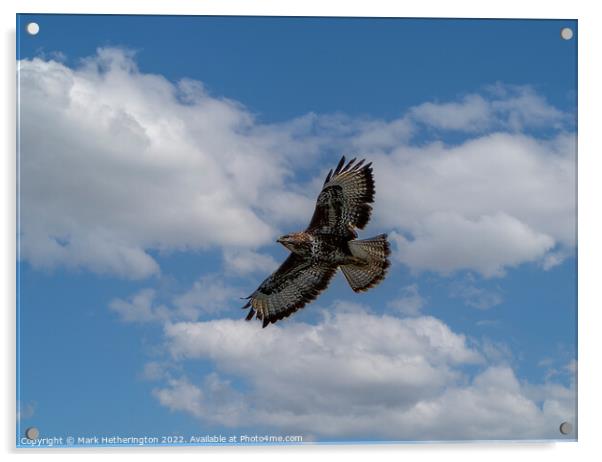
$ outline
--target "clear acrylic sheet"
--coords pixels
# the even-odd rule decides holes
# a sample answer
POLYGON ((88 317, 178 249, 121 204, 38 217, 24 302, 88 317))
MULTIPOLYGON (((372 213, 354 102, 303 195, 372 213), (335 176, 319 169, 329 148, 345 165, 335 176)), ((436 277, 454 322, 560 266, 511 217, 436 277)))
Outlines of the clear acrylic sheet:
POLYGON ((576 162, 577 20, 517 20, 65 15, 17 15, 18 107, 17 447, 230 445, 518 440, 577 440, 576 162), (317 222, 308 248, 294 232, 304 230, 317 222), (269 285, 261 284, 292 253, 296 255, 269 285), (342 156, 367 163, 337 166, 342 156), (385 241, 359 241, 385 234, 385 241))

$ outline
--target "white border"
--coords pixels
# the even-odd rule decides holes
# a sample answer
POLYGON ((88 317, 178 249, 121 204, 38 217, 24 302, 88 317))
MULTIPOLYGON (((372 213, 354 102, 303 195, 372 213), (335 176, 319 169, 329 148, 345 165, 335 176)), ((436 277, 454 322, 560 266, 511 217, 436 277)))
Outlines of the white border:
MULTIPOLYGON (((3 263, 0 267, 0 291, 3 295, 4 328, 2 346, 2 392, 4 415, 0 421, 3 451, 12 457, 17 452, 14 448, 15 287, 15 16, 16 12, 57 13, 160 14, 327 16, 476 17, 489 18, 559 18, 579 20, 579 331, 579 442, 548 444, 492 444, 484 443, 427 445, 260 447, 138 449, 42 450, 34 451, 52 459, 61 460, 66 457, 124 457, 140 456, 161 461, 168 453, 180 456, 217 458, 242 457, 251 460, 276 460, 284 457, 293 460, 340 457, 353 460, 362 460, 373 455, 386 460, 399 460, 406 457, 416 460, 448 459, 465 461, 486 459, 490 461, 534 459, 561 460, 594 458, 596 452, 600 453, 601 439, 597 437, 600 415, 600 338, 602 303, 600 292, 602 274, 599 270, 601 225, 600 187, 602 172, 599 160, 602 154, 598 135, 602 119, 597 109, 601 107, 599 84, 602 80, 600 65, 601 17, 596 14, 594 1, 563 1, 529 2, 522 0, 501 0, 494 3, 465 0, 428 0, 397 2, 382 0, 307 0, 303 1, 263 0, 116 0, 89 0, 84 2, 72 0, 5 0, 0 3, 3 41, 1 75, 4 107, 0 114, 4 146, 1 170, 2 198, 0 205, 5 224, 1 227, 3 263)), ((27 450, 19 450, 20 460, 34 456, 27 450)))

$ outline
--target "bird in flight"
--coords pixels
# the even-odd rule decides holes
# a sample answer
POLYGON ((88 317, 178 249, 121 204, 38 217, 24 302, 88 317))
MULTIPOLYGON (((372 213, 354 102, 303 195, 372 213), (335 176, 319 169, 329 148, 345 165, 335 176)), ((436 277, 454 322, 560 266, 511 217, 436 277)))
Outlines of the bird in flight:
POLYGON ((251 308, 245 320, 250 320, 255 316, 266 326, 290 315, 316 298, 327 287, 339 266, 351 288, 356 292, 366 291, 383 280, 390 263, 388 259, 390 249, 386 233, 371 238, 359 240, 355 228, 363 229, 369 221, 375 192, 371 163, 364 164, 364 159, 356 163, 354 158, 346 164, 344 155, 335 169, 329 172, 317 200, 314 213, 306 230, 283 235, 277 241, 292 252, 275 272, 265 279, 257 289, 248 297, 243 309, 251 308))

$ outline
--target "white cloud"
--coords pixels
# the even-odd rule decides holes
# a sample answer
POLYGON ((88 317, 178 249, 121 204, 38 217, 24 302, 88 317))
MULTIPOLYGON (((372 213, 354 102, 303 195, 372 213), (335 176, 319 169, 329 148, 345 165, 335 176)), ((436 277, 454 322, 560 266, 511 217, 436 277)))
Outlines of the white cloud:
POLYGON ((248 404, 244 400, 243 395, 232 388, 229 381, 221 378, 215 373, 210 373, 204 379, 200 387, 191 383, 189 379, 183 377, 175 379, 171 377, 167 382, 167 387, 154 389, 153 394, 162 405, 173 411, 183 411, 201 419, 206 419, 209 415, 211 422, 232 427, 239 425, 248 413, 248 404))
MULTIPOLYGON (((528 87, 496 86, 484 93, 467 95, 459 102, 425 103, 392 120, 309 114, 275 125, 262 125, 238 102, 211 96, 200 82, 186 79, 174 84, 161 76, 139 72, 131 52, 104 48, 75 70, 59 62, 36 59, 19 62, 20 110, 20 256, 36 267, 66 266, 139 279, 161 273, 149 250, 172 251, 222 247, 226 269, 241 274, 270 271, 278 262, 256 249, 272 242, 280 226, 306 225, 324 175, 337 159, 318 166, 322 151, 358 152, 374 162, 377 195, 371 228, 391 232, 396 248, 395 258, 412 269, 451 273, 465 268, 490 278, 526 262, 538 262, 546 270, 562 262, 575 244, 575 135, 564 131, 565 116, 528 87), (409 145, 420 129, 467 132, 474 137, 452 147, 436 141, 409 145), (546 128, 553 132, 546 140, 519 133, 528 128, 546 128), (294 172, 312 174, 313 180, 299 185, 294 172)), ((161 302, 155 289, 143 289, 127 299, 114 299, 109 306, 126 322, 164 322, 167 347, 175 360, 196 359, 214 361, 217 371, 198 384, 158 362, 144 368, 145 378, 167 381, 153 392, 163 406, 230 427, 246 423, 321 434, 326 437, 376 435, 383 438, 489 438, 558 437, 558 421, 574 419, 574 387, 521 383, 504 361, 508 356, 500 346, 484 343, 478 348, 438 319, 418 316, 425 302, 414 285, 407 286, 390 306, 415 317, 407 319, 372 314, 360 305, 341 303, 317 325, 289 322, 261 329, 259 323, 225 319, 193 323, 203 316, 221 314, 241 293, 216 276, 205 276, 188 291, 161 302), (472 376, 466 372, 466 365, 481 367, 481 372, 472 376), (242 379, 250 389, 240 392, 234 379, 242 379)), ((478 308, 498 302, 476 298, 478 308)))
POLYGON ((414 119, 429 126, 447 130, 478 131, 486 129, 491 122, 492 117, 490 103, 479 95, 467 95, 461 103, 454 102, 450 103, 434 103, 430 102, 424 103, 411 109, 411 114, 414 119))
POLYGON ((516 359, 508 344, 502 341, 496 341, 484 336, 479 342, 480 349, 481 353, 485 356, 488 362, 494 364, 515 364, 516 359))
POLYGON ((233 307, 239 308, 240 302, 241 290, 226 283, 221 275, 206 275, 198 279, 189 290, 182 294, 175 296, 172 301, 179 319, 185 319, 194 320, 198 319, 200 315, 215 315, 220 312, 233 307))
POLYGON ((456 280, 450 284, 450 297, 462 299, 466 305, 477 309, 484 310, 491 308, 502 303, 503 299, 502 295, 496 290, 482 288, 475 285, 475 279, 473 275, 468 275, 462 280, 456 280))
POLYGON ((334 314, 326 313, 326 321, 317 325, 290 323, 263 330, 259 324, 226 319, 205 322, 168 324, 165 328, 169 351, 176 358, 202 358, 214 361, 218 370, 241 375, 253 382, 256 389, 269 394, 272 404, 279 401, 299 407, 307 400, 329 407, 337 400, 358 399, 357 405, 363 400, 384 399, 411 401, 415 396, 434 392, 457 374, 449 368, 447 364, 476 363, 482 359, 479 354, 467 347, 463 336, 455 334, 441 322, 433 318, 400 319, 387 316, 375 316, 359 310, 336 310, 334 314), (312 383, 312 388, 289 393, 295 384, 312 383), (270 361, 264 360, 268 353, 270 361))
POLYGON ((527 262, 543 261, 551 251, 558 257, 570 255, 575 244, 575 156, 573 135, 561 135, 549 141, 542 141, 523 135, 497 133, 470 140, 456 146, 433 143, 420 148, 400 147, 390 155, 375 156, 374 161, 377 186, 376 220, 380 227, 393 227, 401 232, 391 236, 397 245, 396 258, 414 270, 431 270, 447 274, 460 269, 475 270, 487 277, 503 275, 506 269, 527 262))
POLYGON ((271 222, 264 219, 258 204, 265 203, 271 215, 279 211, 270 209, 270 197, 285 195, 289 201, 304 203, 304 199, 289 190, 284 181, 289 176, 288 157, 278 137, 288 137, 273 128, 256 126, 250 113, 238 103, 209 96, 199 83, 185 80, 174 85, 163 77, 139 72, 130 53, 114 49, 100 49, 97 55, 88 59, 82 67, 73 69, 55 61, 24 60, 19 63, 20 109, 20 142, 21 256, 37 267, 70 266, 135 278, 157 274, 160 268, 146 250, 202 249, 211 246, 255 246, 270 242, 276 231, 271 222))
POLYGON ((355 151, 369 151, 377 149, 387 149, 407 143, 410 139, 414 131, 414 125, 410 118, 404 117, 388 122, 382 121, 366 121, 359 127, 358 131, 352 138, 351 143, 355 151))
POLYGON ((399 292, 399 297, 392 300, 387 303, 387 306, 402 314, 409 316, 415 316, 419 315, 426 302, 425 298, 420 295, 417 284, 412 284, 402 288, 399 292))
POLYGON ((346 437, 394 439, 450 439, 559 438, 558 425, 565 420, 574 420, 574 389, 552 384, 537 386, 520 383, 511 368, 503 363, 496 365, 484 365, 483 355, 442 322, 432 317, 400 318, 377 315, 356 309, 335 311, 318 324, 289 323, 262 330, 259 324, 225 319, 205 322, 168 324, 165 328, 167 347, 176 361, 196 359, 211 360, 217 369, 202 383, 194 384, 185 376, 169 381, 154 392, 162 404, 172 409, 190 413, 205 423, 217 423, 234 427, 245 425, 298 434, 318 434, 322 440, 346 437), (466 365, 484 366, 473 378, 463 370, 466 365), (246 384, 244 391, 233 384, 232 379, 240 379, 246 384), (230 403, 223 410, 220 403, 230 403))
POLYGON ((238 250, 225 250, 224 253, 225 266, 228 271, 244 275, 259 272, 269 274, 278 267, 278 263, 272 256, 249 250, 238 250))
POLYGON ((269 268, 271 260, 257 252, 257 262, 249 261, 262 245, 272 244, 281 227, 291 230, 307 224, 324 174, 338 160, 330 156, 326 163, 319 163, 325 152, 358 152, 374 162, 377 195, 373 223, 380 231, 397 230, 398 260, 417 270, 431 270, 445 273, 470 268, 488 276, 501 276, 507 268, 527 262, 538 262, 548 270, 572 253, 575 240, 575 135, 565 132, 567 117, 529 87, 492 86, 480 94, 467 94, 460 102, 425 103, 392 120, 309 114, 277 124, 260 124, 246 108, 234 101, 210 95, 201 82, 185 79, 174 84, 163 77, 138 71, 133 53, 117 49, 101 49, 77 68, 41 58, 19 62, 20 110, 20 256, 38 268, 65 266, 138 279, 161 273, 149 250, 172 251, 223 247, 226 263, 242 274, 269 268), (421 140, 419 145, 410 145, 423 127, 436 134, 438 130, 459 130, 475 136, 453 147, 421 140), (547 128, 548 138, 540 139, 520 133, 528 128, 547 128), (297 181, 310 171, 313 181, 297 181))
POLYGON ((145 288, 130 296, 128 300, 117 298, 108 303, 110 310, 115 311, 123 322, 162 322, 178 320, 196 320, 210 315, 214 316, 223 311, 234 307, 239 308, 241 291, 237 288, 226 283, 221 276, 209 274, 201 277, 185 292, 171 295, 164 304, 157 301, 158 295, 156 290, 149 288, 145 288))
POLYGON ((155 381, 169 377, 166 371, 166 367, 163 363, 156 361, 148 361, 144 366, 140 376, 142 379, 150 381, 155 381))
POLYGON ((554 129, 562 128, 570 117, 552 106, 529 86, 517 86, 498 84, 488 87, 486 97, 476 94, 468 94, 459 102, 439 103, 427 102, 414 107, 409 111, 412 119, 431 128, 467 132, 479 132, 490 130, 508 129, 514 131, 519 131, 533 127, 537 128, 546 127, 554 129))
POLYGON ((576 376, 577 370, 577 361, 573 359, 566 361, 567 352, 562 352, 562 349, 555 358, 547 357, 540 360, 536 365, 544 369, 544 376, 548 379, 560 377, 567 377, 572 378, 576 376))
POLYGON ((562 249, 552 252, 547 253, 541 262, 541 267, 547 271, 559 265, 569 256, 570 256, 570 252, 566 249, 562 249))
POLYGON ((452 387, 444 392, 437 400, 418 406, 402 420, 408 424, 416 422, 413 432, 418 435, 424 434, 427 423, 434 423, 435 427, 434 433, 452 438, 461 438, 465 435, 486 439, 562 439, 558 429, 561 422, 567 420, 574 421, 575 413, 575 389, 556 385, 553 390, 544 390, 537 396, 531 396, 531 392, 527 387, 520 384, 512 370, 506 366, 492 366, 477 376, 467 387, 452 387))
POLYGON ((156 291, 153 289, 147 288, 141 290, 129 298, 129 300, 117 299, 112 300, 109 304, 110 309, 118 314, 121 320, 125 322, 144 322, 163 321, 169 319, 169 310, 165 305, 155 305, 156 291))
POLYGON ((155 389, 153 393, 162 405, 176 411, 185 411, 199 417, 203 415, 203 401, 204 395, 200 388, 193 385, 184 379, 170 379, 168 383, 168 388, 164 389, 155 389))
POLYGON ((398 233, 392 236, 397 245, 397 259, 416 270, 434 269, 447 274, 460 269, 474 269, 487 277, 503 275, 504 268, 515 266, 526 261, 533 261, 542 258, 554 245, 554 240, 550 236, 536 232, 520 221, 503 213, 499 213, 493 216, 482 216, 473 221, 455 213, 440 212, 429 215, 419 230, 415 232, 413 240, 408 240, 398 233))
POLYGON ((493 111, 503 120, 506 127, 517 131, 528 127, 561 129, 575 114, 564 114, 556 108, 552 106, 530 86, 521 86, 503 85, 499 83, 488 88, 494 96, 490 104, 493 111))

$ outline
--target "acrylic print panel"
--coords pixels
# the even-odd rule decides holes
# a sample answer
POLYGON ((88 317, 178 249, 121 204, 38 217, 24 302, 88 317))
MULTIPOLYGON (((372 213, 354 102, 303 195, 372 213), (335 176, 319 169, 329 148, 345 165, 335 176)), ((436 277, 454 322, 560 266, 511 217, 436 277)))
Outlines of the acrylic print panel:
POLYGON ((576 440, 576 402, 576 59, 577 22, 572 20, 506 20, 42 15, 26 14, 17 17, 18 101, 18 446, 219 445, 491 440, 576 440))

